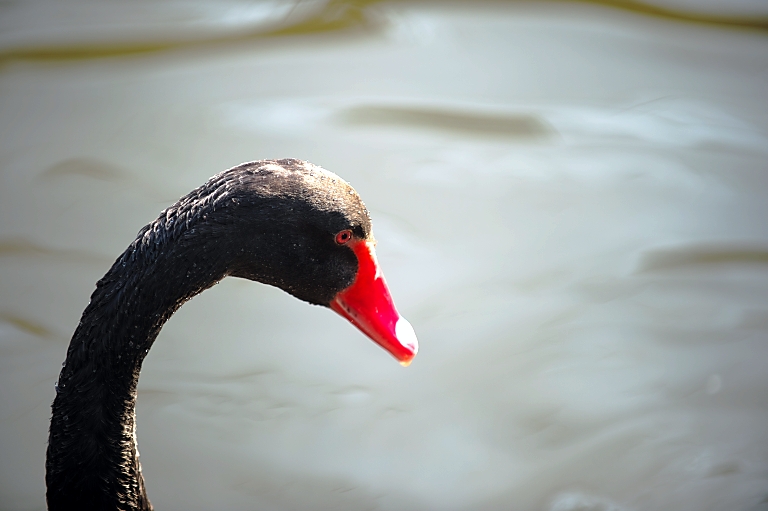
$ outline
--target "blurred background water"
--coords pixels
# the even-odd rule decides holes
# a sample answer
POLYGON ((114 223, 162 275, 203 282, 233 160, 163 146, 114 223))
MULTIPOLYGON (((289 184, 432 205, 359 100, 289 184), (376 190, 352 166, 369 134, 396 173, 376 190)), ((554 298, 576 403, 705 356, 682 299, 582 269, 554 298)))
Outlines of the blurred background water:
POLYGON ((149 494, 157 510, 377 510, 709 511, 768 510, 768 4, 763 0, 680 0, 572 2, 186 1, 38 1, 0 3, 0 510, 44 510, 44 463, 50 402, 67 343, 96 282, 144 224, 208 176, 244 161, 283 157, 303 158, 338 173, 357 188, 373 214, 379 256, 396 301, 419 335, 422 351, 407 370, 333 313, 304 304, 270 287, 229 278, 184 306, 167 324, 145 363, 139 388, 138 436, 149 494))

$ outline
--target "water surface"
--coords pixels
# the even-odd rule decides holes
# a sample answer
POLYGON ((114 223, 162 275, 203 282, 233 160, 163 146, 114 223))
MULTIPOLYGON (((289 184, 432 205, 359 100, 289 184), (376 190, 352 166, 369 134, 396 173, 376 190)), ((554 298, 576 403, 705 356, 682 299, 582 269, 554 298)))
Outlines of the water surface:
MULTIPOLYGON (((337 316, 259 284, 229 278, 184 306, 166 326, 145 363, 139 388, 138 435, 148 491, 156 509, 606 510, 768 510, 768 166, 768 36, 765 31, 732 24, 699 23, 594 5, 493 3, 468 6, 440 3, 376 3, 329 27, 313 24, 326 4, 308 1, 286 12, 282 3, 186 4, 190 12, 159 6, 148 25, 146 12, 87 11, 98 19, 84 29, 73 1, 54 27, 30 10, 17 10, 0 38, 5 54, 0 80, 0 510, 44 509, 44 458, 50 403, 67 344, 95 283, 139 230, 165 207, 218 171, 252 159, 290 157, 309 160, 341 175, 356 187, 372 212, 379 256, 399 308, 418 332, 422 351, 406 370, 337 316)), ((745 1, 732 11, 716 4, 707 15, 760 20, 759 8, 745 1)))

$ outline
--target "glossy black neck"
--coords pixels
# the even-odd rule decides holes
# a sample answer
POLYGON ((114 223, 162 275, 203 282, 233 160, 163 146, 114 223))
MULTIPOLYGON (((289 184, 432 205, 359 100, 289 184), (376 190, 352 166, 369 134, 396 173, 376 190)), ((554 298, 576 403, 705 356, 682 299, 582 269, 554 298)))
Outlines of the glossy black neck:
POLYGON ((53 404, 46 468, 47 497, 49 510, 70 509, 152 509, 145 493, 135 440, 135 408, 137 383, 142 363, 164 323, 185 301, 222 279, 232 266, 233 252, 224 244, 229 239, 226 222, 211 226, 207 218, 217 204, 211 200, 204 208, 190 201, 170 208, 156 221, 145 228, 99 282, 72 338, 57 385, 57 394, 53 404))

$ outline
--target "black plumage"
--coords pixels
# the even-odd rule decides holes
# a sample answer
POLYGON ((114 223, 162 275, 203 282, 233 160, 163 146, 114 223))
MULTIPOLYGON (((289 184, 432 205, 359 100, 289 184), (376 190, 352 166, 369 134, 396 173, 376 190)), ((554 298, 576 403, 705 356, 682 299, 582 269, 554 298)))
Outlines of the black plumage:
POLYGON ((348 228, 360 240, 372 239, 370 218, 362 201, 349 184, 329 172, 302 161, 289 159, 249 162, 220 173, 170 207, 143 229, 98 283, 72 337, 56 388, 57 394, 53 403, 46 467, 47 501, 50 510, 152 510, 146 495, 135 443, 135 407, 138 376, 144 359, 165 322, 187 300, 230 275, 274 285, 309 303, 327 306, 335 295, 354 281, 358 262, 350 248, 336 243, 333 235, 348 228))

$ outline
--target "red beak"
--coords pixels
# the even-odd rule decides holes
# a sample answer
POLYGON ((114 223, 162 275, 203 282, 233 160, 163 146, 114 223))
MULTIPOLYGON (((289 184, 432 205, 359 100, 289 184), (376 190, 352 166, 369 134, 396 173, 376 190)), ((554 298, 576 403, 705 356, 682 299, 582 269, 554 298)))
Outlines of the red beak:
POLYGON ((358 273, 352 285, 337 294, 330 305, 333 310, 348 320, 378 344, 389 352, 404 366, 408 366, 418 351, 418 342, 411 324, 397 312, 376 257, 373 242, 365 241, 357 241, 351 246, 358 259, 358 273))

